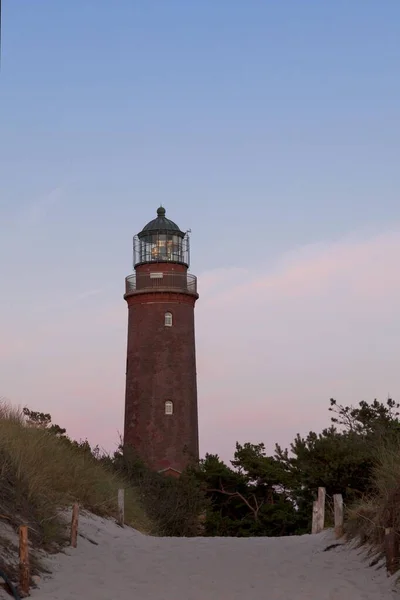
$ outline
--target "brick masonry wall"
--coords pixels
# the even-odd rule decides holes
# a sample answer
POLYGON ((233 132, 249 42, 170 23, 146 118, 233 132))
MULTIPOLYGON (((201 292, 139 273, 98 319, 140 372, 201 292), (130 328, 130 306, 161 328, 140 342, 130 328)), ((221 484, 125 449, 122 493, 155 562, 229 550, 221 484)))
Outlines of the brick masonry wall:
POLYGON ((182 471, 189 462, 199 458, 197 393, 195 343, 194 308, 196 296, 182 293, 168 292, 150 292, 128 296, 128 338, 124 438, 125 444, 132 445, 151 467, 157 470, 170 468, 182 471), (165 404, 166 400, 172 400, 174 409, 173 415, 165 415, 165 404), (173 317, 173 327, 166 327, 164 318, 166 312, 171 312, 173 317))

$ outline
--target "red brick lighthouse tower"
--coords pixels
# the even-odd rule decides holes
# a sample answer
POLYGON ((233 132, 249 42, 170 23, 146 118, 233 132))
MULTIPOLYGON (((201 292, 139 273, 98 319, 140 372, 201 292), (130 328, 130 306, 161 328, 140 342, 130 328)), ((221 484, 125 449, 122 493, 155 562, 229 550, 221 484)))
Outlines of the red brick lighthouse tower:
POLYGON ((196 276, 188 273, 190 249, 188 232, 183 233, 174 222, 167 218, 165 209, 161 206, 157 211, 157 217, 146 225, 134 238, 133 248, 135 273, 126 277, 126 292, 124 297, 128 305, 128 329, 124 441, 124 446, 132 446, 152 469, 178 475, 191 461, 198 461, 199 456, 194 311, 195 303, 198 297, 196 276))

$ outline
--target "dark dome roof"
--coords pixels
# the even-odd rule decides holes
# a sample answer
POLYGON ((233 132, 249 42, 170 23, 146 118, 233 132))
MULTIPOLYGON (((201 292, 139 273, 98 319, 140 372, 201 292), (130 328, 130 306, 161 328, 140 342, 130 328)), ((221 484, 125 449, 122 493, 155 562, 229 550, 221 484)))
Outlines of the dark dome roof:
POLYGON ((180 229, 176 223, 171 220, 166 218, 166 211, 164 207, 160 206, 157 210, 157 217, 148 223, 147 224, 138 235, 140 237, 150 234, 155 233, 174 233, 182 237, 185 235, 180 229))

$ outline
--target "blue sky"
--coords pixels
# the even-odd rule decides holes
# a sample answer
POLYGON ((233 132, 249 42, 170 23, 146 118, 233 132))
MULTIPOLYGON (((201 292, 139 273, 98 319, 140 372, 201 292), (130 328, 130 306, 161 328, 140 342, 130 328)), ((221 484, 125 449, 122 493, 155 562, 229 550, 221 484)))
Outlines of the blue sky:
POLYGON ((394 369, 387 373, 389 357, 380 348, 397 349, 398 317, 392 305, 400 286, 395 257, 400 218, 400 76, 400 3, 396 0, 310 1, 120 0, 114 4, 100 0, 3 0, 2 61, 0 79, 0 269, 2 275, 0 393, 13 401, 49 410, 78 436, 88 436, 110 448, 122 423, 127 308, 122 298, 125 277, 132 269, 131 237, 151 218, 160 202, 182 229, 192 228, 192 271, 200 277, 197 327, 202 451, 215 450, 227 455, 239 436, 244 441, 289 440, 292 434, 326 422, 328 398, 336 391, 351 401, 399 391, 394 369), (224 426, 230 407, 249 416, 247 426, 232 425, 223 443, 213 425, 224 426), (299 264, 290 292, 274 279, 299 264), (372 295, 365 282, 384 288, 361 319, 360 308, 372 295), (212 364, 215 349, 225 362, 217 374, 212 364), (276 410, 280 404, 294 421, 285 425, 276 410), (319 265, 323 257, 337 265, 335 274, 319 265), (325 270, 331 274, 328 291, 318 279, 325 270), (309 406, 310 421, 301 421, 304 405, 309 406), (331 323, 329 343, 321 324, 331 323), (260 296, 258 281, 269 282, 260 296), (309 295, 297 298, 302 284, 309 295), (247 289, 245 299, 236 287, 247 289), (344 360, 342 348, 351 349, 344 360), (260 359, 248 360, 254 351, 260 359))

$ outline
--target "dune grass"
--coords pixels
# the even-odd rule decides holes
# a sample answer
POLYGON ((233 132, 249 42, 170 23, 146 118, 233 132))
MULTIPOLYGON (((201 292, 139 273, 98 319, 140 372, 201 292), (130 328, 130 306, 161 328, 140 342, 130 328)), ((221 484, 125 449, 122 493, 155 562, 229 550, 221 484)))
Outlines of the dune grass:
POLYGON ((78 502, 82 508, 104 517, 117 517, 117 493, 119 488, 125 488, 125 511, 126 523, 145 533, 152 529, 135 489, 131 487, 127 481, 90 454, 73 445, 70 440, 57 436, 43 428, 33 427, 28 425, 21 411, 11 407, 6 403, 0 402, 0 518, 5 519, 15 527, 23 523, 29 524, 31 540, 41 546, 49 546, 52 542, 61 543, 65 538, 65 527, 61 514, 62 510, 71 506, 72 502, 78 502))
POLYGON ((400 537, 400 442, 391 440, 381 443, 377 451, 376 462, 373 473, 374 493, 358 502, 349 508, 346 530, 349 537, 357 540, 360 545, 366 546, 369 550, 369 554, 377 560, 384 557, 384 541, 386 528, 392 528, 400 537))

